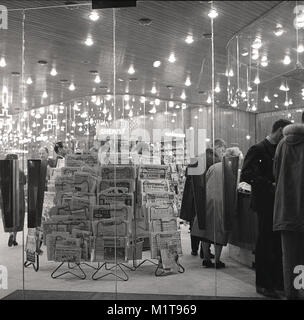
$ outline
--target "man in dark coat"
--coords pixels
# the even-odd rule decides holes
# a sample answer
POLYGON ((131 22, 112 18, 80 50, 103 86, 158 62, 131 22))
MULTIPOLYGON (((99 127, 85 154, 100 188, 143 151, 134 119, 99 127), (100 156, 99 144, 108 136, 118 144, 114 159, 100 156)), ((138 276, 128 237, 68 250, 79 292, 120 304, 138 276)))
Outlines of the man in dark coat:
MULTIPOLYGON (((285 294, 288 299, 304 299, 303 280, 300 280, 302 274, 304 270, 304 196, 304 124, 292 124, 284 128, 283 132, 284 136, 277 149, 274 162, 274 171, 276 186, 274 213, 273 230, 280 232, 282 242, 283 264, 284 284, 285 294), (300 266, 303 268, 297 270, 300 266)), ((304 123, 304 112, 301 120, 304 123)))
POLYGON ((284 127, 292 122, 282 119, 275 122, 273 125, 271 134, 262 141, 249 149, 244 161, 240 180, 250 184, 252 188, 251 201, 251 208, 257 212, 258 222, 258 237, 256 245, 255 254, 256 284, 256 289, 258 293, 271 297, 278 297, 276 290, 283 290, 282 257, 280 235, 273 232, 273 215, 275 188, 273 172, 273 161, 277 145, 283 137, 282 131, 284 127))
MULTIPOLYGON (((189 165, 186 172, 186 179, 181 207, 180 218, 189 222, 190 224, 190 232, 196 215, 197 215, 198 223, 200 229, 205 229, 205 221, 206 201, 205 197, 206 193, 205 186, 205 175, 211 165, 215 163, 220 162, 225 151, 226 147, 226 143, 221 139, 215 139, 214 144, 215 153, 211 148, 206 148, 206 167, 205 171, 202 175, 196 176, 192 176, 188 175, 188 168, 190 167, 194 167, 198 164, 189 165)), ((200 238, 195 236, 191 236, 191 254, 196 257, 200 242, 200 238)), ((200 256, 203 260, 203 251, 201 246, 200 251, 200 256)), ((214 257, 214 255, 210 253, 211 257, 214 257)))

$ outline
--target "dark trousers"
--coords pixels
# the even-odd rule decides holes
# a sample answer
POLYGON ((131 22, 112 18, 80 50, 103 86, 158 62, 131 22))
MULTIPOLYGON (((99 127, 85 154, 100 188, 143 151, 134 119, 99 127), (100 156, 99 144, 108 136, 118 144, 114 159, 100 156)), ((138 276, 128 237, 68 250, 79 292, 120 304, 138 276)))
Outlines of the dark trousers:
MULTIPOLYGON (((191 248, 192 252, 197 252, 199 248, 200 240, 200 238, 195 236, 192 236, 191 234, 191 248)), ((193 226, 194 220, 193 220, 191 221, 190 222, 190 233, 193 226)))
POLYGON ((258 237, 256 245, 255 256, 256 282, 256 286, 268 289, 272 289, 283 290, 283 275, 282 252, 281 241, 279 232, 273 232, 273 207, 265 205, 265 208, 258 211, 258 237))
POLYGON ((281 234, 283 257, 284 284, 285 294, 288 299, 304 299, 303 278, 304 280, 304 233, 298 232, 282 231, 281 234))

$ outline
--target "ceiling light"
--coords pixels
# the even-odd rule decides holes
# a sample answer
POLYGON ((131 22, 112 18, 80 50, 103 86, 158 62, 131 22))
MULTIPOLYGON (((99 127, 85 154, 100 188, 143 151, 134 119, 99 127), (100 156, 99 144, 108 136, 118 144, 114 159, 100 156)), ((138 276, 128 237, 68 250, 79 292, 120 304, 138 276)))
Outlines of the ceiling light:
POLYGON ((211 104, 212 100, 210 95, 208 95, 208 97, 206 101, 208 104, 211 104))
POLYGON ((208 14, 208 16, 212 19, 216 18, 218 16, 218 12, 214 9, 211 9, 208 14))
POLYGON ((156 94, 157 91, 155 85, 154 85, 151 90, 152 95, 153 94, 156 94))
POLYGON ((48 96, 47 92, 45 90, 42 95, 42 98, 47 98, 48 96))
POLYGON ((146 99, 144 96, 141 96, 140 98, 140 102, 143 103, 145 103, 146 99))
POLYGON ((130 74, 134 74, 135 73, 135 69, 134 69, 133 65, 131 65, 128 70, 129 75, 130 74))
POLYGON ((168 59, 168 60, 170 63, 174 63, 176 60, 174 53, 171 53, 168 59))
POLYGON ((233 77, 234 75, 233 69, 230 69, 229 73, 228 74, 229 77, 233 77))
POLYGON ((155 107, 154 105, 153 108, 150 110, 148 111, 153 114, 157 112, 156 108, 155 107))
POLYGON ((5 67, 6 65, 6 61, 4 57, 3 56, 0 60, 0 67, 5 67))
POLYGON ((299 53, 303 53, 304 52, 304 48, 303 44, 300 44, 297 49, 298 54, 299 53))
POLYGON ((283 62, 286 66, 287 65, 291 63, 291 59, 290 59, 289 55, 285 55, 283 62))
POLYGON ((129 95, 125 95, 124 97, 124 101, 129 101, 130 99, 129 95))
POLYGON ((95 83, 100 83, 101 81, 101 79, 99 75, 97 74, 94 80, 95 83))
POLYGON ((242 49, 241 55, 244 56, 248 56, 248 54, 249 54, 247 49, 243 48, 245 49, 242 49))
POLYGON ((261 66, 266 67, 268 66, 268 61, 262 61, 261 64, 261 66))
POLYGON ((260 84, 260 82, 259 75, 257 74, 254 80, 254 82, 256 85, 260 84))
POLYGON ((91 36, 88 36, 86 40, 85 39, 85 43, 87 46, 91 46, 95 43, 94 42, 91 36))
POLYGON ((32 77, 29 77, 26 82, 28 85, 31 85, 33 82, 31 78, 32 77))
POLYGON ((168 103, 169 107, 169 108, 173 108, 174 106, 174 102, 173 101, 169 101, 169 105, 168 103))
POLYGON ((213 90, 217 93, 219 93, 221 90, 219 84, 220 83, 217 83, 215 89, 213 90))
POLYGON ((289 103, 287 99, 284 103, 284 106, 287 107, 289 106, 289 103))
POLYGON ((73 82, 72 82, 69 87, 70 92, 71 91, 74 91, 75 90, 75 86, 73 82))
POLYGON ((282 35, 284 32, 284 30, 281 24, 277 24, 275 31, 274 29, 274 34, 278 37, 282 35))
POLYGON ((92 11, 89 16, 89 18, 93 21, 97 21, 99 19, 99 15, 96 11, 92 11))
POLYGON ((57 75, 57 72, 55 67, 53 67, 50 73, 50 75, 55 76, 57 75))
POLYGON ((159 60, 153 62, 153 67, 157 68, 160 67, 161 63, 161 61, 157 61, 159 60))
POLYGON ((256 38, 252 45, 252 48, 256 49, 260 49, 262 45, 262 42, 260 38, 256 38))
POLYGON ((181 99, 185 100, 186 98, 186 96, 185 91, 183 91, 180 97, 181 99))
POLYGON ((185 40, 186 43, 189 44, 193 43, 194 41, 193 36, 192 35, 188 35, 185 40))
POLYGON ((160 100, 159 99, 155 99, 155 105, 158 106, 160 105, 160 100))
POLYGON ((188 76, 185 82, 186 87, 187 86, 191 86, 191 81, 189 76, 188 76))

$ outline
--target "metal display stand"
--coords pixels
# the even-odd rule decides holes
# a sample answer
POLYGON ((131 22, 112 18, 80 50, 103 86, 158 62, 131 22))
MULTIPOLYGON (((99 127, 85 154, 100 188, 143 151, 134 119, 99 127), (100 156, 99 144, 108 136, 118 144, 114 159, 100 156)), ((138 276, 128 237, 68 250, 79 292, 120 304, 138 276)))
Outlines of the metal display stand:
MULTIPOLYGON (((169 271, 165 269, 163 269, 162 264, 161 258, 160 260, 159 258, 159 262, 157 267, 155 271, 155 275, 156 277, 165 276, 173 273, 171 272, 173 271, 169 271), (160 273, 157 271, 161 271, 160 273)), ((178 273, 183 273, 185 272, 185 268, 178 262, 178 258, 177 258, 176 262, 179 268, 178 271, 178 273)))
POLYGON ((93 274, 92 277, 93 280, 98 280, 106 277, 112 275, 119 279, 123 281, 128 281, 129 279, 129 277, 122 267, 122 264, 118 263, 115 263, 114 266, 110 267, 111 268, 107 267, 108 263, 109 262, 103 262, 105 263, 101 264, 93 274), (121 276, 116 273, 112 272, 113 268, 118 268, 122 271, 123 275, 124 276, 121 276), (99 271, 103 269, 103 266, 106 271, 111 271, 109 272, 97 277, 97 275, 99 272, 99 271))
POLYGON ((55 275, 58 270, 59 272, 60 268, 67 262, 61 262, 57 268, 52 272, 51 277, 54 279, 56 279, 63 276, 63 275, 68 274, 74 275, 75 277, 80 279, 82 280, 86 279, 86 275, 83 269, 81 268, 80 263, 75 263, 75 266, 73 267, 71 267, 69 261, 68 264, 68 269, 73 270, 77 267, 80 271, 82 275, 82 276, 75 273, 71 271, 67 271, 60 273, 57 275, 55 275))
POLYGON ((39 254, 36 252, 34 253, 35 257, 35 262, 33 261, 26 260, 24 263, 24 267, 26 268, 30 266, 33 266, 33 270, 34 268, 35 272, 38 272, 39 270, 39 254))

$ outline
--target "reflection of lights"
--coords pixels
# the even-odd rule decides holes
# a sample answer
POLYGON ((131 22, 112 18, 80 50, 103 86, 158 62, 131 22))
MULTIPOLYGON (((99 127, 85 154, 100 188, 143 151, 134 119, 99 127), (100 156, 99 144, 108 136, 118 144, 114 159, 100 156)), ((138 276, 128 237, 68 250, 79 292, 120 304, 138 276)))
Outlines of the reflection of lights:
POLYGON ((252 45, 252 48, 257 49, 261 48, 262 44, 262 42, 260 38, 256 38, 252 45))
POLYGON ((265 104, 266 103, 272 102, 271 101, 267 95, 266 95, 263 100, 264 100, 265 104))
POLYGON ((140 98, 140 102, 143 103, 145 103, 146 99, 144 96, 141 96, 140 98))
POLYGON ((161 63, 161 61, 157 61, 159 60, 153 62, 153 67, 157 68, 160 67, 161 63))
POLYGON ((155 105, 158 106, 160 105, 160 100, 159 99, 155 99, 155 105))
POLYGON ((251 139, 251 136, 250 135, 246 135, 246 139, 249 140, 251 139))
POLYGON ((94 80, 95 83, 100 83, 101 81, 101 79, 99 75, 96 75, 95 79, 94 80))
POLYGON ((186 87, 187 86, 191 86, 191 81, 189 76, 188 76, 185 82, 186 87))
POLYGON ((211 104, 212 100, 210 95, 208 95, 208 97, 206 101, 208 104, 211 104))
POLYGON ((92 11, 89 15, 90 20, 95 21, 97 21, 99 19, 99 15, 96 11, 92 11))
POLYGON ((47 98, 48 96, 47 92, 45 90, 42 95, 42 98, 47 98))
POLYGON ((286 66, 287 65, 291 63, 291 59, 290 59, 289 55, 285 55, 284 60, 283 58, 283 62, 286 66))
POLYGON ((257 74, 254 80, 254 82, 256 85, 260 84, 260 82, 259 75, 257 74))
POLYGON ((95 43, 94 42, 91 36, 88 36, 86 40, 85 39, 85 43, 87 46, 91 46, 95 43))
POLYGON ((157 112, 156 108, 155 107, 154 105, 153 108, 148 111, 153 114, 157 112))
POLYGON ((132 109, 131 109, 128 115, 131 119, 133 117, 133 113, 132 109))
POLYGON ((157 91, 155 85, 154 85, 151 90, 152 95, 153 94, 156 94, 157 91))
POLYGON ((193 43, 194 41, 193 36, 192 35, 188 35, 185 40, 186 43, 189 44, 193 43))
POLYGON ((33 82, 31 78, 32 77, 29 77, 26 82, 28 85, 31 85, 33 82))
POLYGON ((51 76, 56 76, 57 74, 56 68, 54 67, 53 67, 50 73, 51 76))
POLYGON ((168 60, 170 63, 174 63, 176 60, 174 53, 171 53, 168 59, 168 60))
POLYGON ((129 101, 130 99, 129 95, 125 95, 124 98, 125 101, 129 101))
POLYGON ((276 99, 278 96, 278 94, 276 93, 273 95, 276 99))
POLYGON ((181 99, 185 100, 186 98, 186 96, 185 91, 183 91, 180 97, 181 97, 181 99))
POLYGON ((280 107, 277 105, 277 104, 273 107, 277 109, 280 107))
POLYGON ((256 110, 257 112, 257 107, 254 105, 251 110, 255 112, 256 110))
POLYGON ((274 34, 278 37, 282 35, 284 32, 284 30, 281 24, 277 24, 275 31, 274 29, 274 34))
POLYGON ((173 108, 174 106, 174 102, 173 101, 169 101, 169 104, 168 104, 170 108, 173 108))
POLYGON ((220 83, 217 83, 215 89, 213 90, 217 93, 219 93, 221 90, 219 84, 220 83))
POLYGON ((135 72, 134 66, 132 65, 131 65, 128 70, 129 75, 130 74, 134 74, 135 72))
POLYGON ((6 61, 4 57, 3 56, 0 60, 0 67, 2 67, 2 68, 6 66, 6 61))
POLYGON ((69 87, 70 92, 71 91, 74 91, 75 90, 75 86, 73 82, 72 82, 69 87))
POLYGON ((297 49, 298 54, 299 53, 303 53, 304 51, 304 46, 301 44, 300 44, 297 49))

